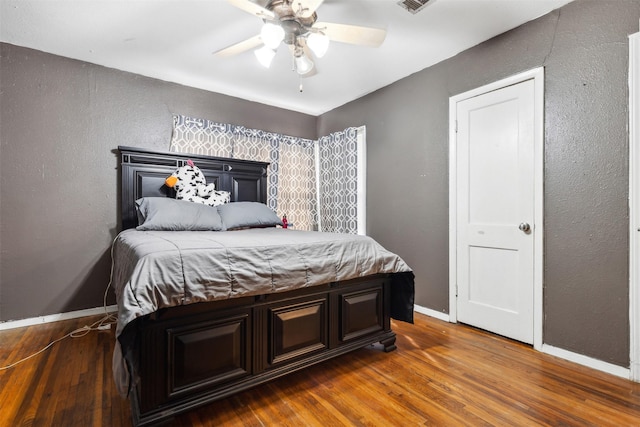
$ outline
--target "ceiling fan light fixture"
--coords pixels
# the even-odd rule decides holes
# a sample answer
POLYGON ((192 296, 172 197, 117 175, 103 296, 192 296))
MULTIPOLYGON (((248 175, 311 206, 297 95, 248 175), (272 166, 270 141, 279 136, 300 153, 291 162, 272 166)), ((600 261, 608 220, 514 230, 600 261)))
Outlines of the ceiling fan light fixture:
POLYGON ((308 58, 303 54, 295 57, 295 62, 296 70, 300 75, 304 75, 311 71, 314 67, 314 63, 308 58))
POLYGON ((307 44, 311 50, 312 50, 316 57, 321 58, 325 55, 328 49, 329 43, 329 37, 321 32, 312 32, 307 39, 307 44))
MULTIPOLYGON (((284 44, 291 54, 289 58, 291 66, 291 71, 295 71, 301 78, 314 76, 318 72, 314 62, 326 54, 331 41, 364 46, 379 47, 387 37, 385 29, 327 22, 318 22, 316 11, 325 0, 226 0, 233 5, 260 18, 262 22, 260 33, 248 39, 215 52, 218 57, 226 57, 252 50, 263 67, 269 68, 280 45, 284 44)), ((412 2, 430 2, 434 0, 403 0, 403 3, 412 2)))
POLYGON ((254 51, 255 55, 258 60, 260 64, 266 68, 269 68, 275 56, 276 52, 270 48, 266 45, 254 51))
POLYGON ((283 40, 285 36, 285 31, 281 26, 268 22, 264 24, 261 30, 260 36, 264 44, 273 50, 277 49, 279 45, 283 40))

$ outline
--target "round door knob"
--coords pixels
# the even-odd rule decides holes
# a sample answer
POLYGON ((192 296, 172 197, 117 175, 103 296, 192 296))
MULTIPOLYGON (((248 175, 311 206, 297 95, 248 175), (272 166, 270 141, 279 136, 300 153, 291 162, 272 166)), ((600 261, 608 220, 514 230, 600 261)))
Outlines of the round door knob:
POLYGON ((522 231, 526 233, 528 233, 531 229, 530 225, 527 223, 521 223, 518 228, 522 231))

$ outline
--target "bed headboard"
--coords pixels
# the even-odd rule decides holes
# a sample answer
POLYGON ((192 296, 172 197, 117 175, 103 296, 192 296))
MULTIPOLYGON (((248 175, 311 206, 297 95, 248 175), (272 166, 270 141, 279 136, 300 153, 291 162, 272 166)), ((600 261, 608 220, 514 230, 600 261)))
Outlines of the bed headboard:
POLYGON ((208 183, 215 183, 216 189, 231 192, 231 202, 242 201, 254 201, 266 203, 267 197, 267 168, 269 163, 182 153, 154 151, 131 147, 119 146, 121 165, 120 175, 121 179, 120 184, 122 207, 122 215, 121 222, 122 230, 137 227, 137 216, 135 208, 135 200, 144 197, 175 197, 175 191, 165 185, 165 179, 190 159, 199 167, 204 174, 208 183))

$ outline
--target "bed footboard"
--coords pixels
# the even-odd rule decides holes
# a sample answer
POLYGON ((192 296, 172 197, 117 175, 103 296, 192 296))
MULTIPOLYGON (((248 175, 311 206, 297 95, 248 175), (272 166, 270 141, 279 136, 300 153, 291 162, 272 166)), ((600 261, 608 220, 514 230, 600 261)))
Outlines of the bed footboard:
POLYGON ((228 396, 281 376, 376 342, 381 342, 385 351, 395 350, 395 335, 390 326, 390 275, 377 275, 369 277, 283 293, 177 307, 160 311, 138 322, 136 337, 137 361, 139 382, 131 397, 134 424, 138 426, 156 424, 177 414, 228 396))

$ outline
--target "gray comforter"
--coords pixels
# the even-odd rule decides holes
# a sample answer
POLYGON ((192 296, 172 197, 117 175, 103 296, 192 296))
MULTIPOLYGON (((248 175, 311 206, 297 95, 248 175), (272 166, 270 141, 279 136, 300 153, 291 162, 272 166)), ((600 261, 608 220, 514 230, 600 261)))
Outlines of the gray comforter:
POLYGON ((206 301, 285 291, 381 273, 407 272, 411 270, 401 258, 385 249, 370 237, 344 234, 313 232, 273 228, 264 228, 221 232, 163 231, 146 231, 126 230, 118 236, 113 247, 114 269, 113 281, 119 308, 117 334, 130 322, 136 318, 153 312, 160 308, 206 301))

